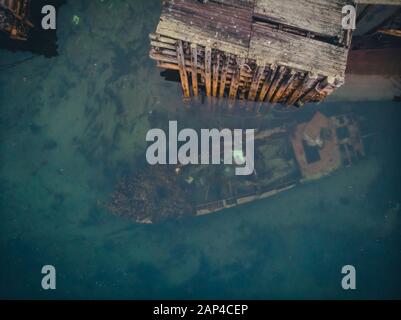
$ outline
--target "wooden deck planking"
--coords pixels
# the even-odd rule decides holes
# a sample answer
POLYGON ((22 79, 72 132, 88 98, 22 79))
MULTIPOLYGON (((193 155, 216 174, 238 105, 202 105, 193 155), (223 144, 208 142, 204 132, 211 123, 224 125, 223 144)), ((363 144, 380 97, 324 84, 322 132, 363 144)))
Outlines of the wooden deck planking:
POLYGON ((340 78, 344 79, 347 61, 348 49, 289 33, 278 30, 275 30, 258 23, 254 25, 254 33, 250 45, 249 55, 256 59, 259 65, 277 64, 304 71, 317 73, 323 76, 329 76, 334 75, 340 78))
MULTIPOLYGON (((197 0, 165 0, 163 7, 163 11, 155 34, 151 34, 151 58, 158 61, 158 66, 192 73, 192 90, 197 92, 200 85, 206 92, 206 96, 214 96, 244 99, 301 105, 310 101, 319 101, 344 83, 345 72, 349 48, 344 45, 346 37, 341 27, 341 6, 355 2, 351 0, 300 0, 296 2, 287 0, 210 0, 204 3, 197 0), (183 42, 183 62, 178 66, 173 48, 178 41, 183 42), (327 77, 334 81, 335 85, 325 85, 327 77), (198 74, 204 80, 200 84, 196 83, 198 74), (194 46, 196 46, 196 57, 194 57, 194 46), (303 11, 309 11, 309 15, 303 11)), ((186 85, 182 85, 185 92, 186 85)))
POLYGON ((252 7, 246 7, 240 8, 209 2, 203 4, 195 0, 188 0, 184 1, 168 1, 164 6, 158 27, 156 32, 169 37, 198 44, 204 46, 211 46, 222 51, 229 52, 239 56, 246 57, 252 30, 252 7))
POLYGON ((259 17, 264 17, 274 22, 312 32, 321 35, 335 37, 341 37, 343 30, 341 25, 342 17, 342 7, 349 4, 356 4, 351 0, 279 0, 255 0, 255 15, 259 17))

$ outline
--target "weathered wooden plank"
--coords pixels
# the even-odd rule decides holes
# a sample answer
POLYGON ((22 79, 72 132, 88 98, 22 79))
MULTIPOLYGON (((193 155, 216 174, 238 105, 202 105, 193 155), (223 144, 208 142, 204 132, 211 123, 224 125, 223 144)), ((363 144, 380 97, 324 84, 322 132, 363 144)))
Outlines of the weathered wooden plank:
POLYGON ((249 8, 253 8, 254 6, 254 0, 212 0, 213 2, 231 6, 238 8, 244 8, 248 7, 249 8))
POLYGON ((248 96, 248 100, 253 101, 255 101, 257 92, 259 88, 261 80, 264 74, 265 70, 265 66, 258 66, 256 71, 252 80, 252 83, 249 92, 248 96))
POLYGON ((191 44, 191 61, 192 69, 191 67, 192 85, 193 93, 195 97, 198 96, 198 58, 197 45, 195 44, 191 44))
POLYGON ((340 37, 343 32, 341 21, 343 17, 342 12, 343 6, 354 3, 353 0, 295 0, 255 0, 255 8, 254 15, 265 17, 270 20, 277 23, 309 31, 321 35, 333 37, 340 37))
POLYGON ((265 100, 266 95, 275 76, 277 68, 277 66, 272 65, 268 71, 263 85, 259 95, 259 101, 262 102, 265 100))
POLYGON ((175 45, 177 41, 177 39, 169 38, 157 33, 152 33, 148 35, 151 40, 158 41, 168 44, 172 44, 175 45))
POLYGON ((205 82, 206 96, 211 96, 211 65, 212 59, 211 57, 212 51, 210 47, 206 47, 205 56, 205 82))
POLYGON ((379 29, 378 32, 379 33, 385 34, 397 37, 401 37, 401 29, 379 29))
POLYGON ((177 58, 179 69, 180 77, 183 91, 184 97, 190 97, 190 93, 188 79, 185 63, 183 49, 182 42, 178 40, 177 47, 177 58))
POLYGON ((239 85, 239 81, 242 67, 240 66, 242 65, 238 65, 235 73, 232 79, 229 94, 229 98, 231 99, 235 99, 236 97, 239 85))
POLYGON ((282 99, 285 94, 286 91, 290 85, 293 81, 295 77, 296 73, 295 71, 291 70, 289 74, 287 74, 287 75, 283 82, 274 95, 271 101, 273 104, 278 102, 282 99))
POLYGON ((315 88, 313 88, 303 97, 299 100, 298 104, 302 106, 309 102, 313 101, 319 94, 317 92, 316 87, 320 86, 319 85, 319 84, 320 83, 316 84, 315 88))
MULTIPOLYGON (((152 58, 156 58, 154 59, 157 60, 157 66, 161 68, 175 70, 179 71, 179 67, 177 63, 178 63, 176 59, 168 58, 155 54, 151 54, 152 58)), ((231 72, 231 71, 226 74, 225 86, 230 86, 231 82, 231 78, 232 78, 235 72, 235 71, 231 72)), ((250 78, 245 77, 241 73, 239 84, 241 86, 248 82, 250 78)), ((199 73, 204 80, 205 77, 204 66, 200 67, 198 61, 198 75, 199 73)), ((190 61, 186 60, 186 68, 187 72, 192 73, 192 67, 190 63, 190 61)), ((220 91, 221 89, 223 87, 220 87, 220 91)))
POLYGON ((298 87, 302 85, 303 82, 306 75, 302 72, 295 72, 295 73, 294 77, 292 81, 285 90, 282 96, 281 101, 282 102, 287 102, 287 101, 292 94, 298 87))
MULTIPOLYGON (((322 81, 317 85, 315 89, 317 98, 315 98, 319 101, 326 98, 326 97, 332 93, 337 89, 343 84, 333 77, 328 77, 322 81)), ((309 101, 305 101, 305 103, 307 102, 309 101)))
MULTIPOLYGON (((157 61, 171 63, 177 63, 176 54, 176 52, 174 51, 169 50, 165 49, 159 50, 159 48, 156 49, 158 50, 151 50, 150 53, 150 57, 155 60, 157 61)), ((251 74, 245 70, 241 73, 241 80, 243 81, 252 79, 252 74, 251 74)), ((227 69, 227 75, 231 75, 235 73, 235 68, 228 66, 227 69)), ((192 66, 192 63, 190 58, 186 59, 185 60, 185 65, 188 66, 192 66)), ((205 65, 200 63, 198 59, 198 69, 205 70, 205 65)), ((201 53, 198 46, 198 55, 202 54, 201 53)))
MULTIPOLYGON (((157 67, 164 69, 174 70, 179 71, 179 66, 176 64, 165 62, 158 62, 157 65, 157 67)), ((230 87, 231 85, 231 79, 229 78, 227 78, 226 82, 226 86, 230 87)), ((198 75, 201 75, 204 79, 204 71, 200 69, 198 69, 198 75)), ((187 65, 186 70, 189 74, 190 73, 192 72, 192 68, 188 66, 187 65)), ((243 86, 245 82, 240 80, 239 84, 239 88, 243 86)))
POLYGON ((271 102, 272 102, 273 95, 274 95, 278 87, 281 83, 285 76, 287 72, 287 70, 284 66, 280 66, 277 71, 276 75, 267 93, 267 97, 266 99, 271 102))
POLYGON ((253 8, 248 6, 239 7, 237 6, 223 5, 209 1, 205 4, 195 0, 187 0, 185 1, 165 1, 160 21, 157 28, 157 33, 171 38, 198 44, 205 47, 213 45, 213 48, 232 53, 239 56, 246 56, 252 29, 252 16, 253 8))
POLYGON ((347 63, 348 49, 297 35, 278 30, 274 30, 262 24, 256 23, 254 26, 254 33, 250 43, 249 56, 257 60, 259 64, 274 64, 283 65, 298 70, 317 73, 323 76, 331 76, 335 75, 344 78, 347 63))
POLYGON ((286 103, 288 105, 295 105, 301 96, 306 93, 314 87, 317 83, 317 75, 309 73, 305 78, 302 83, 292 94, 289 98, 286 103))
POLYGON ((354 1, 358 4, 366 4, 383 5, 401 5, 401 0, 356 0, 354 1))
POLYGON ((220 59, 220 54, 218 53, 217 52, 215 64, 214 62, 213 67, 213 79, 212 94, 215 98, 217 96, 218 86, 219 77, 220 59))
POLYGON ((224 94, 226 85, 228 68, 230 63, 230 55, 226 55, 226 56, 222 69, 221 75, 220 90, 219 95, 220 97, 224 97, 224 94))
POLYGON ((163 48, 168 49, 174 51, 176 50, 176 48, 175 44, 170 44, 158 41, 152 40, 151 41, 151 46, 157 48, 163 48))

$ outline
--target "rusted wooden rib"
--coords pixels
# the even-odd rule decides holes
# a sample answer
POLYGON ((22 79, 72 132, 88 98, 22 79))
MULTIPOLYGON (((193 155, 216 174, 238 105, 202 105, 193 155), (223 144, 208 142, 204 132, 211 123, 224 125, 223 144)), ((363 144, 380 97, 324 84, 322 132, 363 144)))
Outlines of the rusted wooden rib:
POLYGON ((342 85, 342 83, 337 79, 333 77, 327 77, 327 78, 317 85, 316 88, 317 93, 319 96, 319 100, 322 100, 332 93, 342 85))
POLYGON ((162 48, 168 49, 174 51, 176 50, 176 48, 174 44, 170 44, 162 42, 156 41, 157 40, 152 40, 150 41, 151 47, 162 48))
POLYGON ((183 50, 182 41, 178 41, 177 44, 177 58, 182 87, 183 91, 184 97, 190 97, 190 93, 188 79, 185 63, 184 55, 183 50))
POLYGON ((212 93, 215 98, 217 96, 218 86, 219 77, 220 59, 220 53, 217 53, 215 62, 213 65, 213 93, 212 93))
POLYGON ((238 64, 235 72, 232 79, 231 78, 231 82, 229 94, 229 98, 233 101, 236 97, 239 85, 240 76, 242 67, 240 64, 238 64))
POLYGON ((177 40, 172 38, 167 37, 156 33, 151 33, 150 35, 149 33, 149 38, 152 40, 169 44, 175 45, 177 40))
POLYGON ((211 53, 211 49, 210 47, 206 47, 205 54, 205 82, 206 92, 206 96, 211 96, 211 53))
POLYGON ((273 102, 273 97, 277 89, 281 83, 285 76, 287 72, 287 70, 285 67, 281 66, 278 69, 273 81, 268 91, 267 96, 267 100, 271 102, 273 102))
POLYGON ((259 88, 259 86, 265 70, 265 66, 258 66, 253 78, 249 93, 248 98, 248 100, 253 101, 255 101, 257 92, 259 88))
POLYGON ((308 92, 316 85, 317 81, 317 77, 315 74, 309 73, 305 78, 301 85, 294 91, 287 101, 286 105, 295 105, 296 103, 302 95, 308 92))
POLYGON ((265 100, 266 95, 275 76, 275 75, 277 68, 277 67, 272 65, 269 69, 267 74, 263 85, 261 91, 259 95, 259 101, 262 102, 265 100))
POLYGON ((324 99, 336 89, 341 85, 336 82, 336 80, 334 77, 326 77, 326 78, 317 83, 300 101, 300 104, 303 105, 309 102, 315 101, 318 100, 318 101, 324 99))
MULTIPOLYGON (((176 52, 170 51, 166 52, 163 50, 152 49, 150 52, 150 57, 155 60, 160 64, 166 65, 164 63, 171 64, 176 64, 177 66, 174 70, 178 70, 178 63, 177 61, 176 52)), ((241 74, 240 81, 246 82, 252 78, 249 74, 245 72, 247 70, 243 70, 241 74)), ((228 67, 226 81, 235 73, 235 68, 228 67)), ((204 62, 202 65, 198 60, 198 75, 200 73, 199 69, 204 72, 205 68, 204 62)), ((186 67, 192 68, 192 64, 190 58, 185 59, 185 63, 186 67)), ((192 72, 192 69, 190 69, 189 72, 192 72)))
POLYGON ((318 94, 318 89, 317 89, 321 84, 321 82, 318 83, 304 95, 305 96, 301 98, 298 103, 301 106, 305 105, 304 104, 309 102, 315 99, 315 96, 319 95, 318 94))
POLYGON ((198 96, 198 60, 197 45, 195 44, 191 44, 191 62, 192 68, 191 72, 192 78, 192 85, 193 93, 195 97, 198 96))
POLYGON ((287 75, 281 85, 278 89, 276 93, 274 95, 271 102, 274 103, 276 103, 280 101, 284 97, 286 92, 288 88, 294 80, 296 73, 295 71, 291 70, 287 75))
POLYGON ((305 75, 303 72, 299 72, 295 71, 295 73, 294 77, 292 81, 285 90, 282 96, 282 98, 283 102, 287 102, 288 100, 291 96, 294 91, 302 84, 305 77, 305 75))
POLYGON ((226 55, 224 63, 221 74, 220 90, 219 95, 220 97, 224 97, 225 88, 227 79, 227 74, 230 61, 230 55, 226 55))

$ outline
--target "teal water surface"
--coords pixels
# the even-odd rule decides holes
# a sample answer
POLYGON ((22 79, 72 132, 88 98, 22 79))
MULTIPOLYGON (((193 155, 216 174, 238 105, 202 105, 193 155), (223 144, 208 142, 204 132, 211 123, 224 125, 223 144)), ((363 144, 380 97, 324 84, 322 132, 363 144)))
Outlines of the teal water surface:
POLYGON ((38 56, 19 64, 12 64, 30 57, 29 53, 0 51, 0 298, 164 299, 185 298, 261 299, 300 298, 349 299, 372 298, 401 298, 401 191, 400 104, 393 102, 328 102, 316 108, 355 111, 374 120, 377 138, 370 148, 369 156, 353 167, 344 169, 324 179, 304 185, 272 198, 206 217, 163 222, 155 225, 139 225, 112 215, 105 206, 118 179, 128 172, 135 171, 146 147, 145 136, 150 127, 149 112, 155 110, 184 113, 180 85, 165 80, 148 56, 148 34, 155 30, 162 6, 159 1, 72 0, 60 9, 58 24, 59 56, 50 59, 38 56), (57 290, 44 292, 41 287, 41 267, 48 264, 57 268, 57 290), (341 287, 341 267, 350 264, 357 268, 357 291, 344 291, 341 287), (81 17, 78 26, 72 22, 74 15, 81 17))

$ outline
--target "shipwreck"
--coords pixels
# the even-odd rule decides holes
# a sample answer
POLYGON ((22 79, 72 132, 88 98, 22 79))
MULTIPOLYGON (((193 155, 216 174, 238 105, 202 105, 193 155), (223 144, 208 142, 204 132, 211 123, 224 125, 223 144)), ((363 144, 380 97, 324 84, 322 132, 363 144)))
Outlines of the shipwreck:
POLYGON ((255 164, 253 173, 248 176, 237 176, 234 169, 238 166, 234 160, 232 165, 164 165, 154 166, 148 165, 137 173, 120 181, 116 191, 112 196, 110 208, 116 215, 131 219, 139 223, 152 223, 167 219, 191 216, 201 216, 273 196, 308 181, 322 178, 343 167, 350 166, 365 157, 365 149, 362 135, 360 131, 358 117, 353 114, 343 114, 327 116, 317 111, 308 121, 297 123, 286 123, 278 127, 258 130, 255 134, 255 164))
MULTIPOLYGON (((157 62, 158 67, 179 72, 184 98, 196 97, 201 94, 212 99, 227 97, 230 103, 237 99, 300 106, 310 102, 320 102, 344 84, 348 57, 351 47, 353 30, 343 28, 342 23, 344 6, 366 3, 359 15, 358 22, 363 19, 374 4, 401 5, 401 0, 319 0, 315 1, 275 0, 212 0, 208 1, 188 0, 164 0, 159 23, 154 33, 150 34, 150 57, 157 62)), ((381 23, 372 33, 380 32, 397 36, 401 34, 399 26, 385 28, 386 23, 381 23)))

